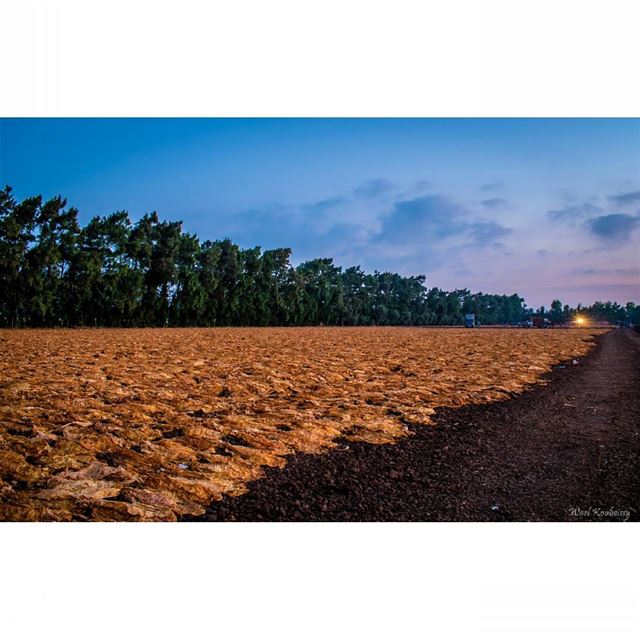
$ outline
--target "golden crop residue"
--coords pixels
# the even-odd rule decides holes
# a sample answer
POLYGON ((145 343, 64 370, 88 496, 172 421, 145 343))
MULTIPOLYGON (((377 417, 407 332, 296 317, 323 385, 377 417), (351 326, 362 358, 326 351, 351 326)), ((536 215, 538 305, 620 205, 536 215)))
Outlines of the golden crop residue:
POLYGON ((501 400, 539 380, 555 363, 586 354, 599 330, 545 330, 378 328, 296 328, 238 329, 0 330, 0 520, 174 520, 185 514, 201 515, 212 501, 246 492, 247 482, 261 477, 263 466, 284 466, 287 454, 320 452, 335 445, 336 438, 387 444, 409 433, 406 423, 428 424, 436 407, 501 400))

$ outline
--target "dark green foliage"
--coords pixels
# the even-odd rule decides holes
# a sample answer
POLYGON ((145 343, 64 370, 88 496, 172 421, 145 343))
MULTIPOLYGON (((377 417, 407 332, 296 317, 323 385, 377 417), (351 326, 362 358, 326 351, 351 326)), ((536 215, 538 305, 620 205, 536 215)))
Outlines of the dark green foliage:
MULTIPOLYGON (((414 325, 461 325, 465 313, 474 313, 481 324, 518 324, 532 314, 517 294, 510 296, 473 293, 465 289, 449 292, 425 286, 425 275, 406 277, 390 272, 367 274, 357 266, 343 270, 330 259, 314 259, 292 267, 290 248, 262 251, 260 247, 242 249, 230 240, 200 242, 195 235, 184 233, 180 222, 161 222, 156 213, 146 214, 133 225, 126 211, 95 217, 82 229, 77 222, 78 212, 59 197, 44 202, 39 195, 17 204, 8 186, 0 192, 0 326, 179 326, 414 325)), ((595 318, 618 322, 640 322, 640 307, 607 302, 581 310, 595 318)), ((567 321, 575 312, 554 299, 548 316, 555 322, 567 321)))

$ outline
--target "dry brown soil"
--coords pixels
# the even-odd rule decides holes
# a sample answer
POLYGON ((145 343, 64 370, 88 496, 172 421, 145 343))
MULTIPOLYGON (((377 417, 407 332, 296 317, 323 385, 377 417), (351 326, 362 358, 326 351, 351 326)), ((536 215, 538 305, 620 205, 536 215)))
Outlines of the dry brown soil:
POLYGON ((0 334, 0 520, 168 520, 201 515, 224 496, 238 496, 269 467, 282 467, 297 454, 324 453, 346 442, 382 445, 401 441, 417 424, 429 432, 436 409, 505 400, 543 379, 556 363, 585 357, 601 330, 546 330, 378 328, 295 328, 263 329, 2 330, 0 334))

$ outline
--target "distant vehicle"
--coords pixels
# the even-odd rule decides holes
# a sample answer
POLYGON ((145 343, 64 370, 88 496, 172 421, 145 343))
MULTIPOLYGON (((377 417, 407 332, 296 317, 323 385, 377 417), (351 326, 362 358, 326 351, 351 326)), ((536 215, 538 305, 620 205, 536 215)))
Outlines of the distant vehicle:
POLYGON ((465 327, 470 328, 477 326, 476 323, 475 318, 475 314, 466 314, 465 317, 465 327))
POLYGON ((545 328, 550 326, 551 322, 547 319, 542 316, 532 316, 531 321, 531 326, 535 328, 545 328))
POLYGON ((581 315, 579 316, 575 316, 571 321, 571 325, 569 326, 576 327, 604 328, 612 326, 610 322, 606 320, 593 319, 586 316, 581 315))

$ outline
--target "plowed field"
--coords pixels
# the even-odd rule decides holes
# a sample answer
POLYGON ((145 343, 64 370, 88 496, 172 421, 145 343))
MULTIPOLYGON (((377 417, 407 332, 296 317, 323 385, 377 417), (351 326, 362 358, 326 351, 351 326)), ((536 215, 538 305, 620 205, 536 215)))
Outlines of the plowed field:
POLYGON ((388 444, 409 433, 407 423, 428 425, 435 408, 503 400, 535 383, 557 363, 586 355, 598 330, 409 329, 401 328, 273 328, 262 329, 0 330, 0 520, 174 520, 183 515, 201 515, 212 501, 245 493, 247 482, 261 477, 263 466, 284 466, 287 455, 298 452, 315 453, 337 445, 336 439, 388 444))

